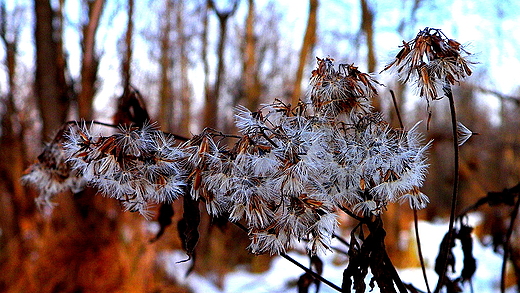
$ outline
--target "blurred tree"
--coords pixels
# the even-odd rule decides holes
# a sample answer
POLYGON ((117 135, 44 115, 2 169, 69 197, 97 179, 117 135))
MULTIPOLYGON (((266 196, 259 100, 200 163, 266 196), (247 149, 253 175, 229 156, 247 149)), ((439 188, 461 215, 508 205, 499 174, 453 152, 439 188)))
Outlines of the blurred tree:
MULTIPOLYGON (((201 35, 201 56, 203 64, 204 80, 204 106, 203 115, 205 116, 211 111, 216 111, 217 103, 214 101, 215 97, 212 89, 211 88, 210 78, 209 53, 209 13, 211 8, 209 0, 207 0, 203 6, 202 19, 203 28, 201 35)), ((205 127, 207 122, 211 119, 215 119, 216 115, 212 118, 203 118, 203 123, 202 127, 205 127)))
POLYGON ((165 0, 163 15, 161 23, 160 36, 159 40, 160 44, 160 55, 159 66, 160 70, 159 85, 159 109, 158 120, 162 128, 167 131, 171 131, 173 128, 172 124, 173 120, 173 94, 172 83, 173 67, 172 50, 173 46, 171 44, 172 22, 173 16, 174 0, 165 0))
POLYGON ((374 36, 374 13, 367 0, 360 0, 362 16, 361 14, 361 30, 365 37, 367 49, 367 64, 368 72, 372 73, 375 72, 376 67, 377 63, 375 55, 374 36))
MULTIPOLYGON (((206 93, 205 118, 205 122, 203 126, 213 128, 217 127, 218 112, 218 104, 220 99, 222 86, 224 85, 225 71, 226 64, 225 61, 225 49, 228 30, 228 20, 237 10, 239 1, 235 0, 231 3, 231 7, 227 9, 219 9, 213 0, 208 0, 208 6, 210 10, 214 12, 217 17, 219 25, 217 52, 217 60, 216 79, 213 87, 210 91, 210 94, 206 93)), ((205 29, 207 31, 207 24, 205 29)))
POLYGON ((66 119, 68 112, 70 98, 67 94, 68 85, 66 84, 64 62, 60 62, 63 54, 59 49, 61 48, 61 35, 56 33, 54 25, 61 23, 61 15, 56 14, 53 10, 49 0, 34 0, 35 21, 34 36, 35 41, 36 53, 35 89, 43 124, 43 135, 44 139, 50 139, 66 119))
MULTIPOLYGON (((88 5, 88 18, 86 22, 83 26, 81 46, 82 51, 81 70, 81 89, 78 96, 78 107, 79 117, 87 120, 92 118, 92 102, 94 98, 96 90, 96 85, 99 62, 99 58, 96 54, 95 50, 96 44, 96 34, 103 11, 104 0, 86 0, 86 4, 88 5)), ((129 11, 131 11, 133 5, 129 5, 129 11)))
POLYGON ((131 66, 133 54, 133 46, 134 24, 133 18, 134 16, 134 0, 128 0, 127 9, 127 22, 125 35, 124 42, 124 51, 123 55, 121 69, 122 67, 122 72, 123 88, 128 89, 131 84, 131 66))
POLYGON ((246 19, 245 34, 242 45, 243 55, 242 78, 243 80, 242 85, 243 89, 242 91, 245 99, 244 104, 248 109, 255 109, 259 106, 259 102, 261 93, 261 85, 258 74, 257 52, 256 51, 258 42, 255 33, 255 0, 248 0, 248 11, 246 19))
POLYGON ((300 51, 298 64, 298 68, 296 72, 296 76, 293 84, 293 88, 291 102, 292 105, 297 105, 299 100, 302 99, 302 94, 301 85, 303 77, 303 73, 306 65, 308 64, 309 58, 312 55, 313 49, 316 43, 317 18, 318 12, 318 0, 309 0, 309 14, 305 33, 302 46, 300 51))
MULTIPOLYGON (((374 73, 376 69, 377 63, 375 54, 374 37, 374 12, 370 6, 367 0, 360 0, 361 12, 361 32, 365 37, 367 52, 367 69, 369 73, 374 73)), ((372 104, 377 111, 381 111, 381 101, 375 98, 372 104)))
POLYGON ((24 169, 25 147, 23 143, 24 127, 19 118, 20 114, 15 104, 17 60, 20 33, 21 29, 22 10, 20 6, 16 6, 10 15, 3 0, 0 4, 0 35, 1 45, 5 50, 5 57, 2 63, 7 70, 7 91, 5 96, 0 96, 2 112, 0 124, 1 129, 0 140, 0 179, 0 232, 0 269, 3 273, 0 277, 0 291, 5 292, 11 283, 15 282, 19 275, 21 269, 20 262, 29 251, 23 240, 22 226, 23 219, 32 212, 33 206, 27 200, 27 195, 19 179, 24 169))
POLYGON ((187 35, 185 17, 189 14, 186 10, 184 1, 178 1, 176 12, 176 28, 177 40, 176 44, 178 65, 179 68, 178 73, 174 80, 178 81, 178 85, 176 97, 180 106, 180 111, 177 111, 179 118, 176 120, 179 121, 178 126, 174 129, 175 133, 187 137, 191 134, 190 130, 191 120, 191 92, 188 77, 189 62, 188 43, 190 36, 187 35))

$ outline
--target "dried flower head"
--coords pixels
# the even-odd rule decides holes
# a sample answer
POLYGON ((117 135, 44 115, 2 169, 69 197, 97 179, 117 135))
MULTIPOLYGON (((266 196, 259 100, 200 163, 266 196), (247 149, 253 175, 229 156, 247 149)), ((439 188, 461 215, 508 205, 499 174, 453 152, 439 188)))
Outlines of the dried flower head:
POLYGON ((41 180, 45 177, 69 178, 71 174, 97 188, 104 194, 120 200, 126 209, 146 215, 149 203, 171 202, 181 195, 188 196, 205 203, 208 213, 213 216, 227 214, 231 221, 245 221, 251 240, 250 249, 255 253, 282 254, 298 241, 306 241, 309 252, 315 254, 329 249, 332 236, 337 226, 336 211, 347 209, 363 217, 379 216, 392 202, 408 201, 412 209, 424 208, 429 199, 419 191, 427 171, 426 154, 428 144, 424 145, 416 126, 409 130, 392 129, 381 114, 373 111, 369 101, 377 95, 375 87, 378 83, 352 65, 340 65, 338 70, 334 69, 333 59, 318 59, 318 67, 313 73, 309 94, 313 108, 311 112, 303 102, 293 107, 277 100, 253 112, 240 106, 235 109, 235 123, 241 135, 226 135, 213 129, 205 129, 202 133, 179 145, 175 143, 173 136, 160 132, 154 124, 120 126, 115 134, 106 136, 94 135, 86 124, 71 124, 50 149, 40 165, 35 165, 26 180, 53 193, 63 190, 63 184, 49 188, 41 180), (60 177, 61 167, 66 175, 60 177))
POLYGON ((38 161, 31 165, 26 171, 22 178, 22 183, 34 186, 41 193, 36 200, 37 206, 42 209, 53 210, 52 198, 57 194, 68 191, 78 192, 83 189, 87 182, 83 177, 72 170, 67 162, 68 158, 64 148, 66 141, 64 134, 66 133, 66 127, 60 130, 52 141, 44 147, 43 151, 38 157, 38 161))
POLYGON ((457 83, 472 73, 470 67, 472 62, 467 59, 470 53, 466 51, 460 43, 452 39, 447 38, 441 30, 427 27, 419 32, 415 38, 408 42, 403 42, 402 48, 396 56, 394 60, 385 67, 383 71, 393 68, 404 82, 411 80, 417 84, 420 96, 425 97, 428 101, 443 98, 443 87, 457 83))
POLYGON ((23 180, 36 186, 43 191, 40 201, 47 202, 57 193, 70 189, 77 191, 84 187, 86 182, 96 187, 104 194, 122 201, 125 209, 139 212, 145 216, 149 215, 147 209, 150 202, 171 202, 182 194, 182 186, 186 185, 184 172, 180 164, 186 155, 175 145, 173 137, 156 129, 154 125, 146 124, 141 127, 120 127, 120 131, 110 136, 103 136, 93 135, 91 129, 92 125, 82 124, 70 124, 68 128, 60 133, 52 144, 48 146, 40 158, 40 162, 30 167, 29 172, 23 180))
POLYGON ((344 112, 350 116, 362 115, 372 111, 371 100, 377 96, 377 91, 374 85, 379 84, 368 74, 360 72, 354 64, 340 64, 338 70, 334 69, 333 59, 329 58, 317 58, 317 63, 318 67, 312 71, 312 75, 310 83, 310 98, 315 110, 317 114, 329 117, 335 117, 344 112))

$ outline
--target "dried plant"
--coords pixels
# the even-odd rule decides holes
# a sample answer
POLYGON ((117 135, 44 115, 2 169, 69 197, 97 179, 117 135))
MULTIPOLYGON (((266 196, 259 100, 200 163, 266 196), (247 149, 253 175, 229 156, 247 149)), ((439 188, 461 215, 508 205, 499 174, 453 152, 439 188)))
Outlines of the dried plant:
MULTIPOLYGON (((197 204, 201 200, 212 217, 225 217, 246 230, 251 240, 249 248, 253 253, 279 254, 291 260, 285 253, 298 242, 306 242, 309 254, 313 256, 328 250, 338 224, 337 213, 344 212, 360 222, 351 234, 350 262, 344 274, 343 288, 337 287, 310 270, 300 279, 304 288, 311 283, 309 274, 335 288, 349 293, 353 285, 357 293, 365 290, 364 280, 370 267, 378 286, 387 292, 406 291, 386 253, 384 242, 385 235, 381 215, 390 203, 405 202, 414 210, 425 208, 430 200, 420 191, 428 170, 427 153, 430 143, 424 143, 416 125, 409 129, 393 129, 371 105, 372 99, 376 98, 378 82, 370 75, 359 71, 353 64, 342 64, 335 68, 333 58, 317 58, 317 67, 312 73, 308 95, 309 101, 292 106, 277 100, 254 111, 239 106, 235 108, 235 123, 240 135, 228 135, 213 129, 207 129, 185 141, 163 132, 154 123, 118 125, 116 133, 103 136, 92 133, 92 123, 69 123, 45 149, 38 162, 29 168, 22 180, 42 191, 37 201, 48 204, 54 195, 68 189, 75 191, 87 185, 95 186, 101 193, 121 201, 126 210, 138 212, 147 217, 149 204, 162 203, 161 213, 172 214, 168 204, 180 197, 184 197, 184 219, 179 224, 179 230, 189 257, 193 256, 198 237, 197 227, 200 220, 197 204), (363 227, 368 229, 370 235, 364 235, 363 227)), ((459 43, 444 36, 440 30, 425 28, 411 42, 403 42, 402 50, 384 70, 394 68, 403 81, 413 80, 421 95, 430 101, 441 98, 440 87, 452 102, 450 86, 471 74, 470 63, 463 55, 468 54, 459 43)), ((161 231, 172 222, 166 218, 161 220, 161 231)), ((470 137, 462 137, 458 140, 455 132, 455 146, 470 137)), ((459 125, 459 132, 469 133, 468 129, 459 125)), ((312 265, 320 262, 314 258, 312 265)))
MULTIPOLYGON (((447 97, 449 101, 453 138, 454 160, 454 178, 450 218, 448 233, 444 240, 445 253, 440 257, 443 262, 436 271, 440 276, 434 292, 438 292, 444 287, 449 285, 449 279, 445 274, 450 263, 449 252, 456 235, 454 230, 455 212, 457 200, 459 177, 459 148, 473 133, 462 124, 457 121, 454 97, 450 86, 456 84, 472 73, 470 66, 472 62, 468 60, 469 54, 460 43, 454 40, 447 38, 441 30, 427 27, 419 32, 414 39, 408 42, 404 42, 401 50, 392 62, 385 67, 383 71, 391 69, 395 70, 403 82, 412 81, 418 90, 420 96, 426 98, 429 107, 431 101, 447 97)), ((431 110, 428 114, 431 118, 431 110)))
POLYGON ((221 142, 227 135, 208 129, 184 143, 176 144, 173 136, 159 131, 154 124, 120 126, 117 133, 109 136, 95 136, 87 123, 71 123, 50 146, 53 151, 50 156, 42 156, 37 166, 47 166, 50 160, 59 160, 66 175, 43 177, 34 166, 23 179, 44 191, 41 197, 45 202, 54 194, 79 184, 63 182, 65 176, 86 182, 95 187, 102 193, 121 201, 127 210, 137 211, 146 216, 149 203, 168 203, 183 195, 183 186, 190 186, 191 198, 205 202, 208 213, 214 216, 229 214, 229 220, 237 222, 245 218, 251 239, 250 249, 255 253, 282 254, 298 240, 308 239, 308 249, 312 254, 329 249, 329 243, 337 225, 336 212, 339 206, 361 216, 380 215, 390 202, 407 201, 412 209, 424 209, 429 199, 419 191, 426 174, 427 166, 425 153, 429 145, 424 145, 416 127, 409 130, 393 129, 383 119, 381 114, 372 111, 369 102, 371 97, 377 94, 373 80, 352 65, 340 65, 340 70, 334 70, 331 59, 318 59, 318 69, 313 72, 310 94, 314 116, 303 103, 294 108, 279 101, 264 106, 255 113, 243 107, 236 107, 236 124, 241 134, 230 147, 221 142), (48 184, 52 183, 61 188, 43 188, 40 177, 48 184))
POLYGON ((415 38, 408 42, 403 42, 402 48, 393 61, 386 66, 383 70, 394 69, 402 81, 406 83, 410 80, 415 83, 419 91, 419 95, 426 98, 428 101, 440 99, 444 96, 443 88, 447 85, 453 85, 458 83, 464 78, 472 74, 471 66, 472 62, 468 58, 470 55, 459 42, 445 36, 441 29, 427 28, 419 32, 415 38))

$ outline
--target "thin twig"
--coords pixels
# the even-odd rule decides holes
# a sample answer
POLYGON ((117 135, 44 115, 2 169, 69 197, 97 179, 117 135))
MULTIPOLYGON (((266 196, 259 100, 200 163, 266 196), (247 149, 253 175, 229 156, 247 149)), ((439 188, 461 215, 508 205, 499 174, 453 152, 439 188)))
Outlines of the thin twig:
MULTIPOLYGON (((102 122, 95 120, 84 120, 80 121, 73 120, 65 122, 65 125, 74 124, 84 123, 87 124, 94 124, 112 128, 119 128, 120 125, 118 125, 102 122)), ((173 135, 173 137, 177 140, 182 141, 184 142, 189 140, 189 138, 183 137, 183 136, 162 131, 166 135, 173 135)))
MULTIPOLYGON (((287 260, 291 262, 303 270, 307 273, 311 275, 315 278, 326 284, 332 288, 340 292, 342 291, 340 287, 331 282, 315 272, 308 268, 303 265, 291 257, 284 253, 280 253, 279 255, 287 260)), ((245 226, 238 222, 231 222, 245 232, 248 232, 248 230, 245 226)))
POLYGON ((404 126, 400 113, 399 107, 398 107, 394 91, 392 90, 390 90, 390 91, 392 98, 397 117, 401 128, 404 128, 404 126))
POLYGON ((349 247, 350 245, 350 243, 341 236, 335 233, 333 233, 333 237, 337 239, 346 246, 349 247))
MULTIPOLYGON (((453 242, 454 230, 453 230, 455 218, 455 214, 457 199, 459 180, 459 149, 457 135, 457 122, 455 106, 453 95, 451 90, 451 86, 447 82, 444 88, 444 92, 449 100, 451 119, 453 139, 454 159, 454 175, 452 197, 450 216, 449 225, 448 240, 447 247, 451 247, 451 243, 453 242)), ((434 293, 439 293, 444 284, 446 276, 447 267, 448 263, 448 258, 449 248, 446 252, 445 263, 444 262, 442 273, 439 277, 434 293)))
POLYGON ((291 262, 303 270, 307 273, 311 274, 313 277, 318 279, 333 289, 334 289, 339 292, 342 292, 342 289, 340 287, 329 281, 320 275, 316 273, 310 269, 306 267, 291 257, 284 253, 281 253, 280 256, 291 262))
POLYGON ((515 206, 511 214, 511 219, 506 236, 506 240, 504 246, 504 252, 502 265, 501 272, 501 282, 500 286, 501 290, 501 293, 505 293, 505 280, 507 259, 509 258, 509 251, 510 241, 514 226, 515 221, 519 211, 520 205, 520 197, 519 197, 516 202, 515 206))
POLYGON ((341 205, 337 205, 338 207, 339 208, 348 215, 357 220, 361 222, 365 222, 366 220, 362 217, 360 217, 356 215, 352 212, 346 208, 341 205))
POLYGON ((431 289, 430 289, 425 267, 424 258, 422 252, 422 248, 420 239, 419 235, 418 222, 417 210, 413 208, 414 220, 414 224, 415 236, 416 238, 418 251, 420 263, 424 280, 426 285, 427 291, 429 293, 431 293, 431 289))

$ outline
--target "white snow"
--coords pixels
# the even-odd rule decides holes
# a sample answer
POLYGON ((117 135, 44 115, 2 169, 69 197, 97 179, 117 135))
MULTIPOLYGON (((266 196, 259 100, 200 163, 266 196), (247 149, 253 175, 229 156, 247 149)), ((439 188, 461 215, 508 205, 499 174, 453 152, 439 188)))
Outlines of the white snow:
MULTIPOLYGON (((237 292, 248 293, 275 292, 297 292, 296 282, 303 271, 282 257, 275 257, 271 264, 270 270, 260 274, 250 273, 244 268, 238 267, 236 271, 225 276, 223 288, 219 288, 212 282, 210 277, 204 277, 192 272, 188 277, 184 276, 191 263, 176 263, 187 258, 183 251, 164 252, 161 259, 168 274, 179 283, 187 286, 195 293, 233 293, 237 292)), ((492 247, 483 246, 478 239, 474 237, 473 246, 473 254, 477 261, 477 270, 473 279, 473 286, 474 292, 497 292, 500 287, 500 277, 502 261, 502 256, 494 252, 492 247)), ((437 281, 437 276, 433 268, 441 240, 446 232, 448 225, 446 221, 437 221, 433 222, 419 221, 419 228, 430 288, 433 290, 437 281)), ((346 257, 338 257, 338 253, 330 253, 321 256, 324 266, 323 276, 336 285, 341 286, 343 270, 347 267, 346 257)), ((399 273, 404 283, 411 283, 418 289, 426 291, 426 288, 420 267, 414 268, 400 269, 399 273)), ((452 276, 458 276, 462 267, 462 253, 459 242, 453 250, 456 260, 456 273, 452 276)), ((307 256, 292 251, 289 255, 304 265, 308 265, 309 261, 307 256)), ((478 224, 480 218, 478 214, 471 214, 467 222, 472 225, 478 224)), ((322 283, 320 293, 338 292, 322 283)), ((336 241, 331 246, 346 249, 343 245, 336 241)), ((470 285, 466 284, 463 292, 471 292, 470 285)), ((308 292, 315 292, 313 284, 308 292)), ((515 288, 509 288, 508 292, 515 292, 515 288)), ((372 292, 379 292, 377 285, 372 292)), ((367 275, 367 284, 370 279, 367 275)))

